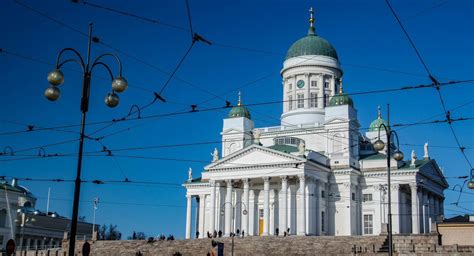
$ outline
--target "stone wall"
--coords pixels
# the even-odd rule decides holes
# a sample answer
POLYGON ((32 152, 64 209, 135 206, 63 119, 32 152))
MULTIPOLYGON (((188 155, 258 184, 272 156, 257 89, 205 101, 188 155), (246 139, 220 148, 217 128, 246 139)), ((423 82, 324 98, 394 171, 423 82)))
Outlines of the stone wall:
POLYGON ((442 241, 443 245, 452 245, 456 244, 463 245, 469 245, 474 246, 474 222, 468 223, 442 223, 438 224, 438 231, 442 237, 442 241))

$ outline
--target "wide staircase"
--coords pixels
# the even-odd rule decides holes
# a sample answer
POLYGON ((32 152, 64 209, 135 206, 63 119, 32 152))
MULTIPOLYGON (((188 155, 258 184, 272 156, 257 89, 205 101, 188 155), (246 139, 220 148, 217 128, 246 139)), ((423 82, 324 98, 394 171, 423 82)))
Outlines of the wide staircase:
MULTIPOLYGON (((235 237, 234 242, 234 256, 250 255, 356 255, 374 256, 379 255, 387 255, 388 249, 388 240, 386 235, 378 236, 311 236, 301 237, 297 236, 283 237, 270 236, 266 237, 235 237)), ((151 242, 134 240, 116 241, 99 241, 91 242, 91 255, 116 256, 132 256, 141 255, 145 256, 158 255, 206 255, 213 250, 217 251, 217 247, 212 247, 217 243, 222 243, 224 255, 231 255, 232 247, 232 238, 222 238, 210 239, 200 239, 165 241, 155 241, 151 242)), ((421 256, 474 255, 474 246, 438 245, 438 235, 393 235, 393 241, 394 255, 421 256)), ((63 241, 63 251, 47 252, 28 252, 28 255, 66 255, 67 247, 67 241, 63 241)), ((77 255, 82 255, 81 249, 83 241, 79 241, 77 255)))

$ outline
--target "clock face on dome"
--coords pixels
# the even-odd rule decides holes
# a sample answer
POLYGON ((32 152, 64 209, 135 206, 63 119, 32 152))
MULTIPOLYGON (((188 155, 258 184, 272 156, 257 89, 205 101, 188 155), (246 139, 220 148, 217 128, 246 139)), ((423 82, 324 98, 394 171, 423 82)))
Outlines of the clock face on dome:
POLYGON ((301 89, 302 88, 303 88, 305 83, 304 82, 303 80, 299 80, 297 83, 297 87, 301 89))

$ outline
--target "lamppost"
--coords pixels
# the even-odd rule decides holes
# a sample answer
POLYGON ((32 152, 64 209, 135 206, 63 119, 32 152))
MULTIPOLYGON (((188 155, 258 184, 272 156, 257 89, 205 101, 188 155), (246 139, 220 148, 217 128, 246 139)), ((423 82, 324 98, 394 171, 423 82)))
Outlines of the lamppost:
POLYGON ((74 255, 77 226, 78 211, 80 194, 83 148, 85 133, 86 113, 88 112, 90 91, 90 83, 93 69, 98 66, 104 67, 109 74, 112 82, 112 92, 108 93, 105 99, 105 104, 110 107, 116 107, 119 103, 119 97, 116 93, 120 93, 126 90, 128 86, 126 79, 122 77, 122 64, 117 55, 111 53, 107 53, 100 55, 90 62, 92 35, 92 23, 89 23, 88 46, 86 63, 78 51, 72 48, 65 48, 60 51, 57 57, 55 69, 49 73, 47 79, 51 86, 46 89, 45 94, 46 98, 51 101, 57 100, 60 95, 60 91, 58 87, 64 82, 64 77, 63 72, 59 69, 65 64, 71 62, 77 62, 81 67, 83 72, 82 93, 80 108, 82 114, 80 135, 77 168, 77 173, 75 181, 75 186, 73 204, 69 248, 69 255, 74 255), (108 56, 115 58, 119 66, 119 76, 114 78, 112 71, 101 59, 108 56), (67 52, 72 52, 76 58, 61 60, 62 55, 67 52))
POLYGON ((389 251, 389 256, 393 255, 392 230, 392 225, 391 202, 391 180, 390 175, 391 161, 390 156, 391 158, 391 136, 394 135, 396 139, 397 143, 397 147, 393 154, 394 160, 399 161, 403 160, 404 155, 399 149, 399 141, 398 136, 396 132, 390 129, 390 125, 389 104, 388 106, 388 118, 387 116, 388 121, 387 125, 381 123, 378 130, 378 140, 374 144, 374 148, 376 151, 380 151, 387 147, 387 178, 388 210, 388 229, 389 251), (387 143, 386 145, 380 138, 380 131, 383 127, 386 133, 387 143))
POLYGON ((235 227, 235 216, 236 204, 240 204, 244 206, 244 210, 242 212, 243 215, 247 215, 248 212, 247 211, 245 203, 239 201, 234 204, 233 204, 230 202, 226 202, 223 204, 222 205, 221 209, 222 209, 220 213, 222 217, 225 214, 224 207, 226 204, 230 204, 233 209, 232 212, 232 221, 233 223, 231 229, 232 244, 231 247, 231 256, 235 255, 234 254, 234 239, 235 235, 234 231, 235 227))
POLYGON ((93 216, 93 225, 92 234, 92 238, 94 237, 95 229, 96 212, 99 201, 99 198, 97 197, 95 197, 93 201, 93 211, 94 209, 93 216))
MULTIPOLYGON (((17 213, 21 214, 21 220, 20 226, 21 228, 21 238, 20 243, 21 253, 23 254, 25 247, 24 242, 25 224, 29 222, 33 222, 37 219, 26 217, 25 209, 21 208, 17 210, 17 213)), ((20 220, 16 219, 15 222, 19 222, 20 220)))
POLYGON ((474 169, 471 169, 470 174, 470 179, 467 186, 470 189, 474 189, 474 169))

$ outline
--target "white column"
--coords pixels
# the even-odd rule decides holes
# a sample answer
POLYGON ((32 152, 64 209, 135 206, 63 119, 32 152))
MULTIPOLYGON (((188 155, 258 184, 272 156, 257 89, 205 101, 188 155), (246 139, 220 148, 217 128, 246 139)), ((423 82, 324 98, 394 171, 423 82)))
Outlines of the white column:
POLYGON ((414 234, 418 234, 420 233, 420 229, 419 224, 420 223, 419 218, 419 205, 418 196, 417 185, 415 184, 410 184, 411 194, 411 208, 412 228, 412 233, 414 234))
POLYGON ((309 178, 307 183, 306 186, 306 194, 305 199, 306 211, 305 219, 306 217, 306 230, 307 234, 312 235, 314 235, 316 230, 315 225, 315 193, 315 182, 313 178, 309 178))
POLYGON ((225 203, 225 225, 224 232, 225 236, 229 237, 231 232, 232 218, 232 214, 233 216, 232 209, 232 181, 230 180, 226 180, 227 187, 225 203))
POLYGON ((275 216, 276 202, 275 197, 276 199, 276 194, 274 189, 270 189, 270 193, 269 191, 270 196, 269 205, 270 205, 269 220, 269 235, 275 235, 275 216))
POLYGON ((248 236, 249 228, 249 216, 250 212, 249 197, 249 181, 248 179, 244 179, 243 181, 244 185, 243 197, 243 201, 245 209, 247 212, 247 214, 243 215, 242 224, 242 231, 244 231, 248 236))
POLYGON ((315 233, 317 235, 321 235, 321 205, 323 198, 321 198, 321 189, 322 183, 320 180, 316 180, 315 183, 315 196, 314 194, 315 202, 315 230, 316 228, 315 233))
POLYGON ((205 228, 206 226, 205 219, 206 207, 206 195, 204 194, 202 194, 198 197, 200 197, 199 204, 199 238, 203 238, 207 237, 206 234, 205 228))
POLYGON ((302 235, 303 237, 306 233, 305 208, 305 177, 303 173, 302 175, 298 175, 299 181, 299 189, 297 193, 297 235, 302 235))
POLYGON ((216 212, 216 190, 215 185, 216 185, 215 181, 211 180, 210 183, 211 188, 210 201, 210 221, 209 219, 210 225, 209 231, 211 234, 216 230, 215 226, 216 220, 215 216, 216 212))
POLYGON ((318 95, 318 100, 317 98, 318 104, 318 108, 324 108, 324 77, 321 73, 319 76, 318 83, 319 90, 318 95))
POLYGON ((191 237, 191 203, 192 198, 191 195, 187 195, 187 203, 186 220, 186 228, 185 237, 186 239, 190 239, 191 237))
POLYGON ((391 187, 391 206, 388 207, 391 207, 392 219, 392 233, 395 234, 399 234, 400 232, 400 199, 399 194, 400 196, 399 189, 400 188, 399 184, 392 184, 391 187))
POLYGON ((436 194, 434 197, 434 221, 438 221, 437 220, 439 213, 439 198, 436 194))
POLYGON ((249 196, 248 213, 249 219, 248 226, 248 230, 245 230, 246 233, 250 236, 256 235, 255 234, 255 222, 257 217, 256 214, 257 214, 255 210, 255 202, 256 198, 255 193, 257 193, 253 190, 249 190, 249 196))
POLYGON ((264 183, 264 220, 263 236, 268 236, 269 234, 269 210, 270 212, 269 205, 269 193, 269 177, 263 177, 264 183))
POLYGON ((287 183, 287 177, 285 176, 280 176, 281 180, 280 201, 279 205, 280 207, 279 229, 281 234, 283 235, 285 231, 286 231, 288 227, 287 222, 287 200, 288 202, 287 196, 287 192, 288 188, 287 183))
POLYGON ((422 219, 423 223, 423 233, 429 233, 428 222, 429 224, 428 213, 429 215, 428 199, 428 195, 426 190, 423 190, 423 196, 422 194, 423 199, 422 203, 423 207, 422 213, 423 217, 422 219))

